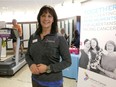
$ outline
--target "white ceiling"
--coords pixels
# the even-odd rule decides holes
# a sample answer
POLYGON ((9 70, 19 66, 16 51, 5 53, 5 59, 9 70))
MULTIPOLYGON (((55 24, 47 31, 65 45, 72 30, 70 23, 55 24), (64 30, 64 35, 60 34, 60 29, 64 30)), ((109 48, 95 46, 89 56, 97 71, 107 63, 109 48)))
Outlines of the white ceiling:
POLYGON ((38 9, 42 6, 46 4, 49 5, 55 6, 57 4, 62 3, 67 0, 0 0, 0 11, 11 10, 11 11, 14 10, 12 11, 21 10, 31 10, 38 9))
POLYGON ((46 4, 49 5, 53 6, 53 7, 58 4, 62 4, 64 2, 68 1, 72 2, 77 1, 81 1, 81 2, 86 0, 0 0, 0 12, 8 11, 12 11, 10 12, 21 10, 21 11, 32 10, 36 10, 40 9, 40 7, 46 4))

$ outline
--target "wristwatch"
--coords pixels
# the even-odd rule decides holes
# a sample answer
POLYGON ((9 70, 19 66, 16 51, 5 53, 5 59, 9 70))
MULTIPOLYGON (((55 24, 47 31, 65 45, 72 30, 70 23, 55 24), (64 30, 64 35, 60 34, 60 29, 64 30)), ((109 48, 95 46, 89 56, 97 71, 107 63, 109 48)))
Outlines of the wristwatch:
POLYGON ((48 66, 47 67, 46 73, 50 73, 51 72, 50 65, 48 66))

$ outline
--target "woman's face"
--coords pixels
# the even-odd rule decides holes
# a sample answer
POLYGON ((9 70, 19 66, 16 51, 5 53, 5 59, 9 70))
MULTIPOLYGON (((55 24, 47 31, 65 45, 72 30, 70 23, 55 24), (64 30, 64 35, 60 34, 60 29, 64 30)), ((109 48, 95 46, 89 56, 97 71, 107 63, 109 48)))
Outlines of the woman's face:
POLYGON ((89 50, 90 48, 90 41, 87 41, 85 44, 85 48, 89 50))
POLYGON ((54 20, 53 21, 53 17, 48 11, 47 13, 43 13, 40 17, 40 21, 42 28, 51 28, 52 24, 54 20))
POLYGON ((107 51, 109 52, 113 52, 114 50, 114 45, 110 44, 112 43, 107 43, 106 46, 107 51))
POLYGON ((91 40, 91 46, 92 48, 96 48, 96 47, 97 44, 95 40, 91 40))

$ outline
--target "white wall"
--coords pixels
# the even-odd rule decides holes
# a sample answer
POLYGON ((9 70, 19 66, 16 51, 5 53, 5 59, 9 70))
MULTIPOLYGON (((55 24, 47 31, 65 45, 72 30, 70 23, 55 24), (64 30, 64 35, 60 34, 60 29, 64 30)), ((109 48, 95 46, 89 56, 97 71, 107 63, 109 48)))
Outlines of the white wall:
POLYGON ((63 6, 60 4, 55 7, 56 11, 58 15, 58 17, 59 19, 64 18, 76 16, 80 16, 81 14, 81 10, 82 12, 81 7, 81 3, 75 2, 76 3, 66 2, 68 3, 64 3, 63 6))

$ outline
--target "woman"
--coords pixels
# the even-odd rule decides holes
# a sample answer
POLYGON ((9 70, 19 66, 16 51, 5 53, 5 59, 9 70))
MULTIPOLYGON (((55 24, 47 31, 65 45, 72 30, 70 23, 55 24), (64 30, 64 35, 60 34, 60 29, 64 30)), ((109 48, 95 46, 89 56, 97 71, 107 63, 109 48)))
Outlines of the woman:
POLYGON ((71 47, 74 47, 79 48, 80 46, 80 36, 78 30, 75 30, 74 33, 74 38, 71 42, 71 47))
POLYGON ((90 62, 91 58, 90 47, 90 40, 89 39, 85 39, 84 44, 84 48, 80 50, 80 55, 79 66, 82 68, 86 69, 90 69, 90 62))
POLYGON ((97 65, 98 68, 101 72, 100 73, 114 79, 116 79, 116 46, 114 42, 115 41, 107 41, 105 47, 105 51, 106 49, 107 53, 104 53, 102 56, 101 63, 98 67, 97 65))
POLYGON ((90 70, 95 72, 98 73, 99 73, 99 69, 98 71, 97 66, 100 62, 102 54, 102 50, 99 46, 98 41, 96 38, 92 38, 91 41, 91 49, 90 47, 91 57, 90 70))
POLYGON ((63 87, 63 81, 62 70, 70 66, 71 64, 71 57, 69 51, 68 45, 66 40, 63 36, 58 34, 57 31, 57 16, 55 11, 53 7, 45 5, 41 8, 37 17, 38 23, 38 28, 36 32, 32 35, 31 36, 29 40, 28 49, 26 55, 26 59, 27 63, 29 66, 30 70, 32 73, 32 86, 35 87, 63 87), (63 59, 60 59, 61 58, 63 59))

